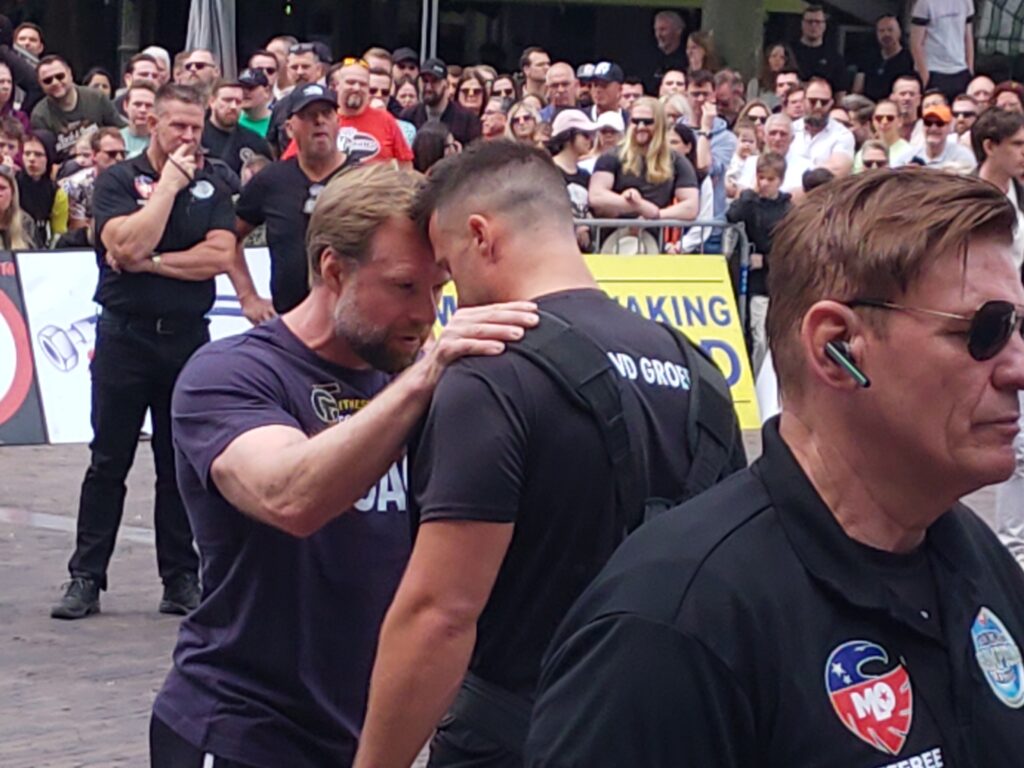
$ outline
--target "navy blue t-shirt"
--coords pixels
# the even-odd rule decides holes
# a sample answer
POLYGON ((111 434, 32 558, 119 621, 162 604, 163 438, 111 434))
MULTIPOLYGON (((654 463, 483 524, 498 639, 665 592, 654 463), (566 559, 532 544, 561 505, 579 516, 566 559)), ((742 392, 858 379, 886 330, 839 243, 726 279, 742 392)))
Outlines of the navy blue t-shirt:
POLYGON ((407 560, 410 546, 404 462, 394 465, 355 507, 303 540, 246 516, 224 500, 211 480, 210 465, 236 437, 257 427, 280 424, 294 427, 311 436, 354 414, 390 382, 387 373, 340 368, 322 359, 299 341, 279 318, 245 333, 204 346, 188 363, 179 378, 172 403, 178 482, 201 555, 203 594, 200 606, 183 621, 168 678, 154 705, 154 714, 196 747, 257 768, 296 768, 351 764, 363 720, 378 631, 407 560))

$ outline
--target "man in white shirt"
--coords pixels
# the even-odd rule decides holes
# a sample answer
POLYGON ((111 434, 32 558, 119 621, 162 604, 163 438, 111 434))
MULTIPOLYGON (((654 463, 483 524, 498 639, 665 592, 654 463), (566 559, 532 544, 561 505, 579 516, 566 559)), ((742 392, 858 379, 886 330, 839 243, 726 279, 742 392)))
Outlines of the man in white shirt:
POLYGON ((910 47, 916 70, 926 87, 941 89, 949 101, 967 89, 974 66, 974 50, 973 27, 974 5, 973 0, 916 0, 911 15, 912 24, 910 39, 910 47))
POLYGON ((851 131, 828 116, 834 105, 831 86, 825 79, 813 78, 805 90, 805 117, 793 124, 794 139, 787 162, 793 157, 803 156, 815 168, 822 167, 827 169, 838 178, 851 173, 855 151, 855 139, 851 131))
POLYGON ((953 118, 951 110, 945 104, 935 104, 925 109, 922 118, 924 129, 924 139, 922 143, 914 145, 895 160, 892 165, 898 167, 913 163, 954 173, 965 174, 972 172, 976 165, 974 152, 955 141, 949 141, 952 128, 953 118))
MULTIPOLYGON (((787 158, 786 169, 781 186, 781 190, 790 194, 796 200, 803 196, 803 174, 813 167, 807 157, 791 152, 794 137, 793 124, 789 117, 782 113, 769 115, 765 125, 765 151, 775 152, 787 158)), ((742 189, 756 189, 756 173, 757 155, 746 158, 736 184, 742 189)))

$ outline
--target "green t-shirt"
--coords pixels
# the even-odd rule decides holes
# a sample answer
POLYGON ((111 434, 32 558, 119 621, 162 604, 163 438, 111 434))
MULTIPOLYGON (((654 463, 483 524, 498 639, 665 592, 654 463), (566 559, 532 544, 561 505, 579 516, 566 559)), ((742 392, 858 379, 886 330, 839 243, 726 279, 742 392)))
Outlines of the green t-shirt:
POLYGON ((264 119, 257 121, 251 120, 243 111, 239 118, 239 124, 255 132, 265 139, 270 124, 271 116, 269 113, 264 119))
POLYGON ((32 110, 31 119, 31 128, 50 131, 56 138, 56 153, 58 161, 62 162, 69 157, 76 142, 83 136, 90 135, 101 127, 109 126, 119 128, 124 127, 126 123, 117 112, 112 102, 101 93, 90 88, 75 85, 78 95, 77 104, 73 110, 66 112, 62 110, 48 97, 40 100, 32 110))

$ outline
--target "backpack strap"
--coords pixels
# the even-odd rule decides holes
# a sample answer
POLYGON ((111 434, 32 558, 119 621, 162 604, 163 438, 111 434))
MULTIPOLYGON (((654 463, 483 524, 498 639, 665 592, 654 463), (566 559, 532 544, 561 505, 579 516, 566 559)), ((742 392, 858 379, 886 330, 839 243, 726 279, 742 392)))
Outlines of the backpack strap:
POLYGON ((708 354, 679 330, 667 324, 661 324, 672 335, 683 354, 691 378, 689 411, 687 417, 687 438, 691 455, 691 465, 685 484, 685 500, 695 496, 713 485, 728 472, 739 434, 735 411, 729 387, 722 373, 708 354))
POLYGON ((642 467, 645 463, 645 451, 631 437, 629 424, 624 411, 624 394, 629 388, 622 384, 607 355, 594 340, 553 313, 541 309, 539 324, 526 332, 521 340, 508 345, 509 350, 525 356, 543 370, 556 382, 574 404, 592 415, 598 426, 611 465, 615 491, 617 527, 625 534, 642 522, 645 494, 642 467))

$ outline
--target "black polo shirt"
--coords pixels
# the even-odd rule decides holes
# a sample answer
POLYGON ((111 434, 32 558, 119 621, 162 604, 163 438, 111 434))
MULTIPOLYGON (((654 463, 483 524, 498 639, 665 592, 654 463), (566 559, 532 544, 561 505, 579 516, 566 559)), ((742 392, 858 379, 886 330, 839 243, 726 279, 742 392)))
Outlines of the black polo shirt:
MULTIPOLYGON (((481 126, 479 118, 453 101, 449 101, 447 106, 440 116, 440 121, 446 125, 454 138, 464 145, 468 144, 481 135, 481 126)), ((429 119, 426 104, 421 103, 402 112, 400 119, 410 122, 419 130, 429 119)))
POLYGON ((214 156, 221 160, 239 176, 244 163, 257 155, 261 155, 269 159, 273 159, 270 145, 266 140, 254 131, 238 124, 231 131, 224 131, 213 124, 212 120, 207 119, 203 131, 201 145, 214 156))
MULTIPOLYGON (((213 306, 215 293, 214 280, 187 281, 146 273, 115 272, 107 266, 101 235, 108 220, 136 213, 151 196, 160 177, 151 165, 146 152, 136 157, 117 164, 97 177, 93 199, 96 234, 95 238, 99 269, 99 282, 94 299, 106 309, 126 314, 159 317, 200 318, 213 306)), ((204 240, 209 231, 221 229, 234 233, 234 213, 229 193, 219 174, 205 168, 196 172, 195 181, 176 195, 170 216, 156 249, 157 254, 187 250, 204 240)))
POLYGON ((880 50, 876 48, 872 51, 869 59, 864 68, 864 83, 863 92, 866 97, 874 101, 890 97, 896 79, 901 76, 910 74, 914 72, 914 65, 912 56, 907 48, 903 48, 894 56, 887 59, 883 57, 880 50))
POLYGON ((773 420, 764 429, 765 454, 757 463, 692 501, 643 526, 622 545, 564 621, 546 655, 528 746, 527 766, 716 767, 929 768, 1019 764, 1024 749, 1024 672, 1018 642, 1024 639, 1024 574, 983 521, 959 504, 932 525, 919 551, 901 556, 870 550, 847 537, 785 445, 773 420))

